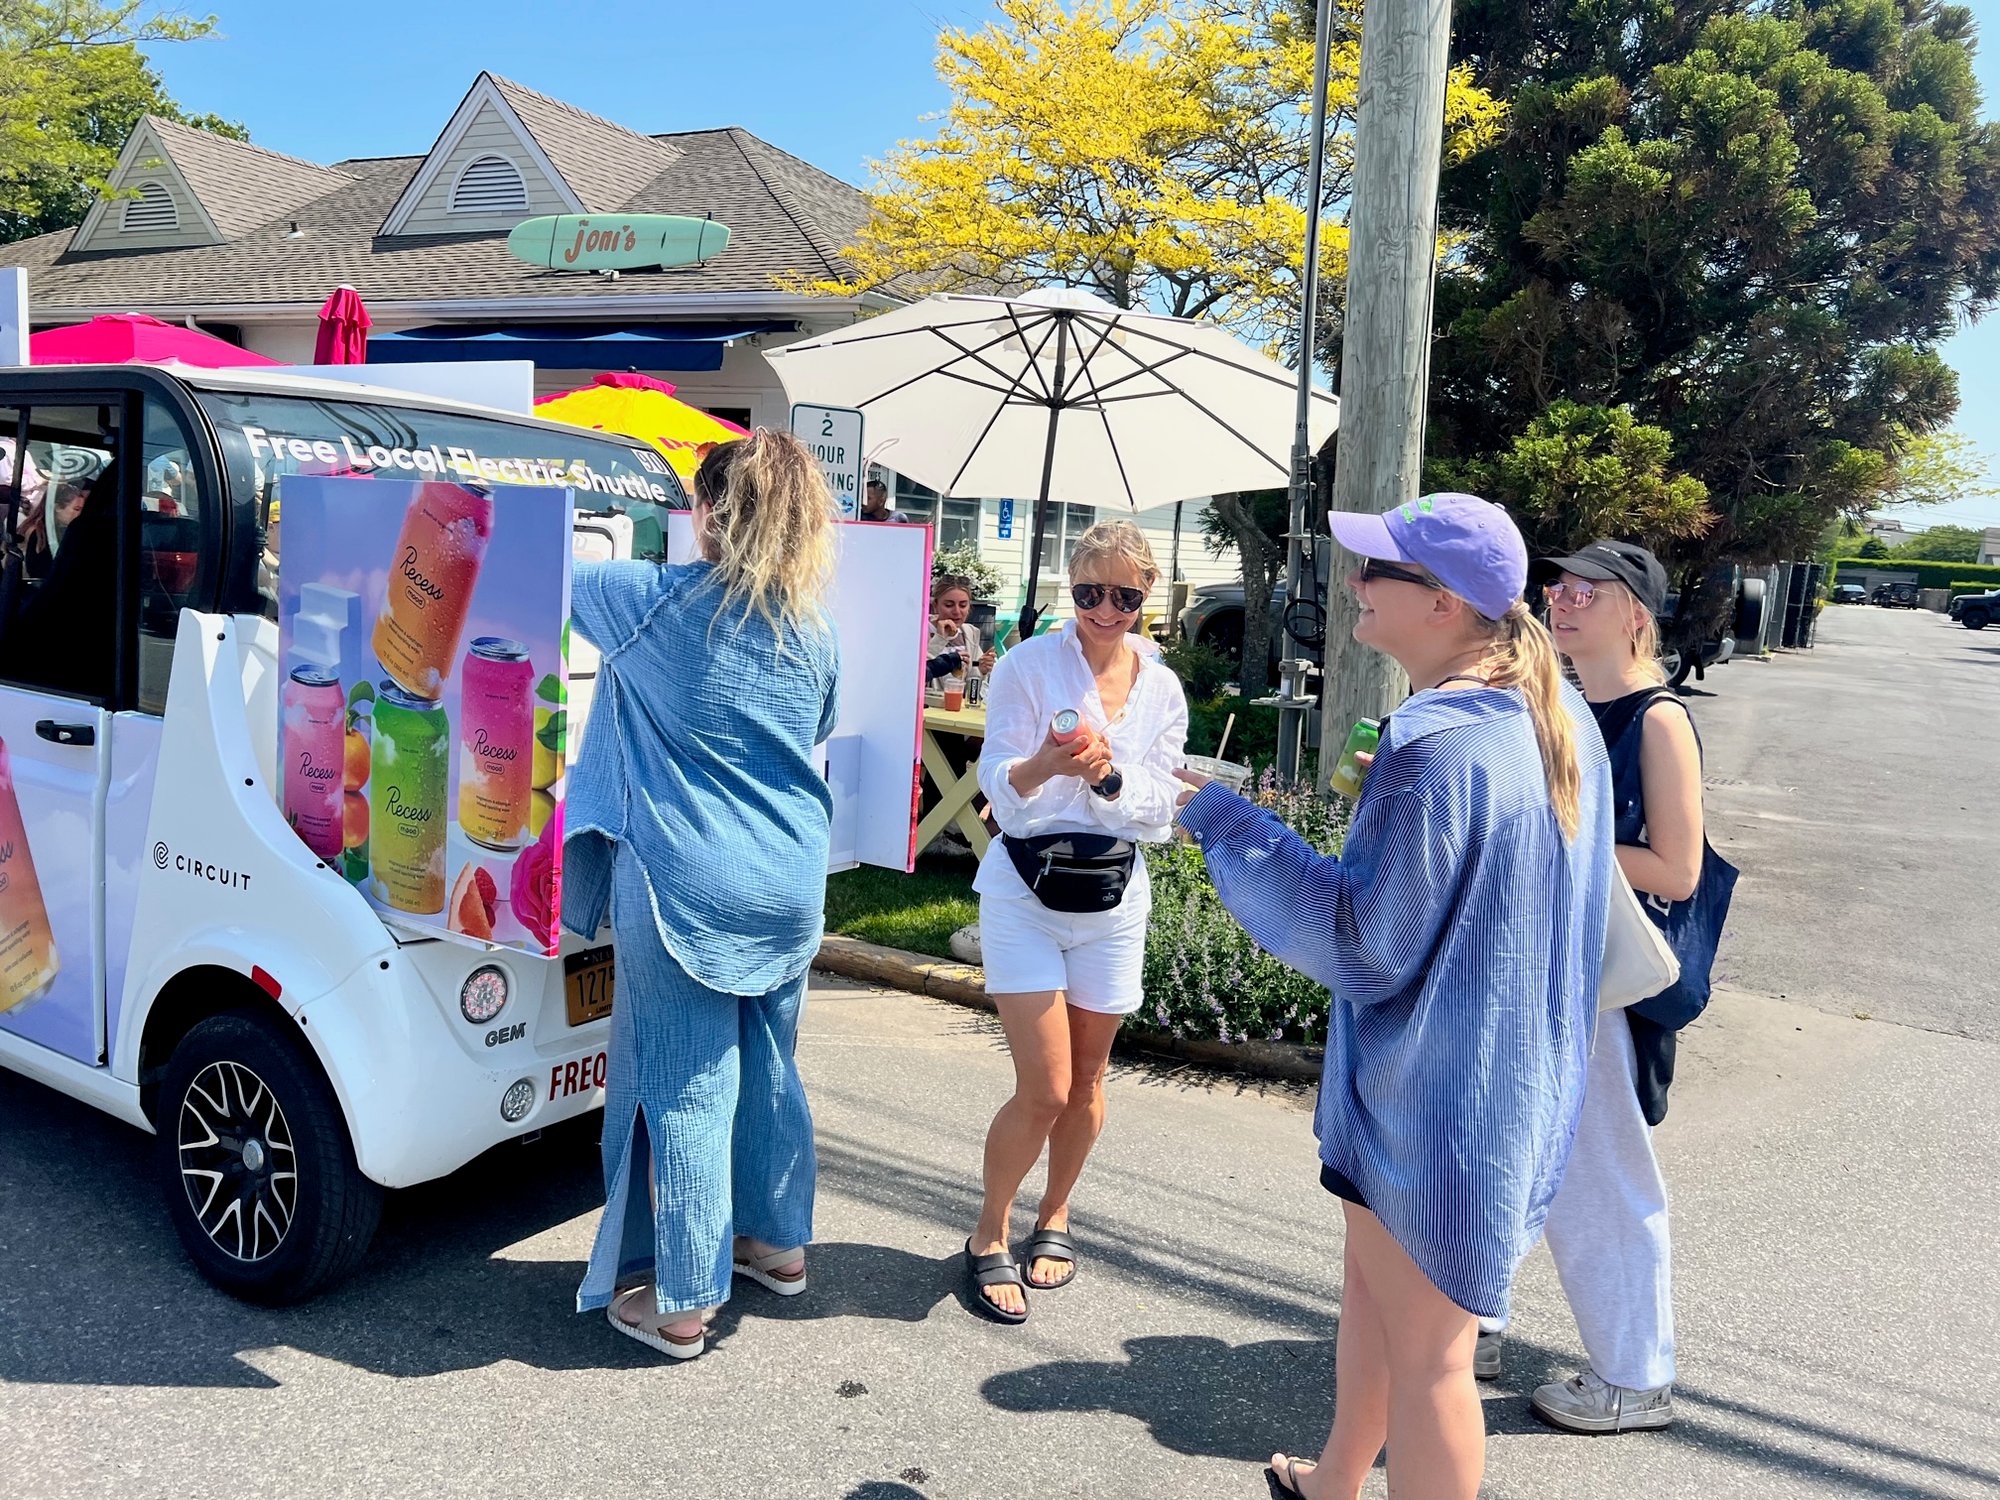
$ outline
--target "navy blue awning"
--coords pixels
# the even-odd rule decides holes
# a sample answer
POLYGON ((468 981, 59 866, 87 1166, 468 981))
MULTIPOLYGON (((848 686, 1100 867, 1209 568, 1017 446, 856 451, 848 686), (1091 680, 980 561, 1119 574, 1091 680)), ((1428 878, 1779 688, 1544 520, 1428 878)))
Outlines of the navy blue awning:
POLYGON ((370 362, 450 362, 525 358, 544 368, 611 370, 713 371, 721 368, 724 349, 730 342, 761 333, 795 331, 795 322, 702 322, 649 324, 557 323, 538 325, 449 324, 370 336, 370 362))

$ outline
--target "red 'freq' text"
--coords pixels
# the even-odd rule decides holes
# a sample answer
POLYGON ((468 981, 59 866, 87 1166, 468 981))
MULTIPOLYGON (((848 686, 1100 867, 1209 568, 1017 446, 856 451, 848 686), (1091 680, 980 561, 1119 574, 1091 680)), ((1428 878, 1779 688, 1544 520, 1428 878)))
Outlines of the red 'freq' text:
POLYGON ((607 1053, 601 1050, 595 1054, 552 1066, 547 1097, 552 1101, 577 1093, 603 1087, 606 1081, 607 1053))

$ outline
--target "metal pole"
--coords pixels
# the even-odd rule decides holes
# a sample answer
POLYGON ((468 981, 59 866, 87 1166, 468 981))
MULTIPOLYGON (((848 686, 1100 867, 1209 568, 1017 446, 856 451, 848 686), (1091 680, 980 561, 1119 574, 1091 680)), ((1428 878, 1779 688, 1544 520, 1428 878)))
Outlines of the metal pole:
POLYGON ((1030 560, 1026 595, 1017 626, 1021 642, 1032 638, 1039 614, 1036 604, 1041 547, 1045 532, 1060 414, 1063 408, 1068 316, 1059 310, 1055 316, 1057 342, 1054 378, 1048 403, 1049 413, 1044 466, 1039 496, 1030 529, 1030 560))
MULTIPOLYGON (((1289 781, 1298 779, 1306 714, 1313 702, 1300 691, 1310 662, 1301 658, 1301 648, 1291 630, 1291 604, 1298 596, 1302 563, 1302 540, 1307 526, 1312 457, 1308 427, 1311 397, 1319 276, 1319 234, 1325 151, 1325 120, 1334 0, 1318 0, 1304 255, 1294 435, 1289 490, 1286 575, 1279 691, 1274 701, 1280 712, 1276 762, 1277 774, 1289 781)), ((1246 600, 1246 609, 1258 607, 1259 601, 1246 600)))
POLYGON ((1184 502, 1176 502, 1173 522, 1168 583, 1167 625, 1166 634, 1170 642, 1178 638, 1178 612, 1175 607, 1176 591, 1180 576, 1179 561, 1184 502))
MULTIPOLYGON (((1450 0, 1404 0, 1401 4, 1369 6, 1363 22, 1351 205, 1349 271, 1340 372, 1341 430, 1332 497, 1335 509, 1383 512, 1416 497, 1423 451, 1438 214, 1437 202, 1450 31, 1450 0)), ((1351 640, 1359 608, 1349 590, 1329 588, 1321 745, 1341 745, 1355 718, 1380 718, 1407 694, 1408 682, 1394 660, 1351 640)), ((1323 755, 1318 778, 1324 787, 1334 759, 1323 755)))

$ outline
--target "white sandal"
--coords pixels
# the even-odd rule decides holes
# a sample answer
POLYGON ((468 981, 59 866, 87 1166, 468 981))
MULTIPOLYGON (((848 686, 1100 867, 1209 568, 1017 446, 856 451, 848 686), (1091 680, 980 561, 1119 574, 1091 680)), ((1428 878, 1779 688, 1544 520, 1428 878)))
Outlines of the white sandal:
POLYGON ((795 1296, 806 1290, 806 1272, 802 1264, 798 1271, 789 1275, 779 1272, 776 1268, 804 1259, 804 1247, 787 1248, 753 1255, 737 1252, 732 1259, 735 1274, 748 1277, 781 1297, 795 1296))
POLYGON ((658 1352, 676 1360, 692 1360, 705 1350, 708 1315, 703 1313, 700 1331, 690 1338, 668 1334, 663 1327, 655 1330, 626 1321, 620 1315, 620 1309, 642 1296, 646 1298, 649 1311, 653 1306, 653 1286, 649 1283, 628 1290, 615 1296, 606 1309, 607 1321, 619 1332, 644 1344, 658 1352))

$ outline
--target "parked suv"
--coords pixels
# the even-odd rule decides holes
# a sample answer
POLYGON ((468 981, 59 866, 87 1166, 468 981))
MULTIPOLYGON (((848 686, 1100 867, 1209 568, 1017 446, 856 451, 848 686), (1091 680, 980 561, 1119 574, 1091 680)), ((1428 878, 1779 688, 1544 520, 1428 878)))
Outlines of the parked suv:
POLYGON ((1916 609, 1919 605, 1919 588, 1915 583, 1897 582, 1877 586, 1871 596, 1871 603, 1883 607, 1916 609))
POLYGON ((1948 609, 1950 616, 1969 629, 1980 630, 2000 616, 2000 588, 1982 594, 1960 595, 1951 600, 1948 609))

